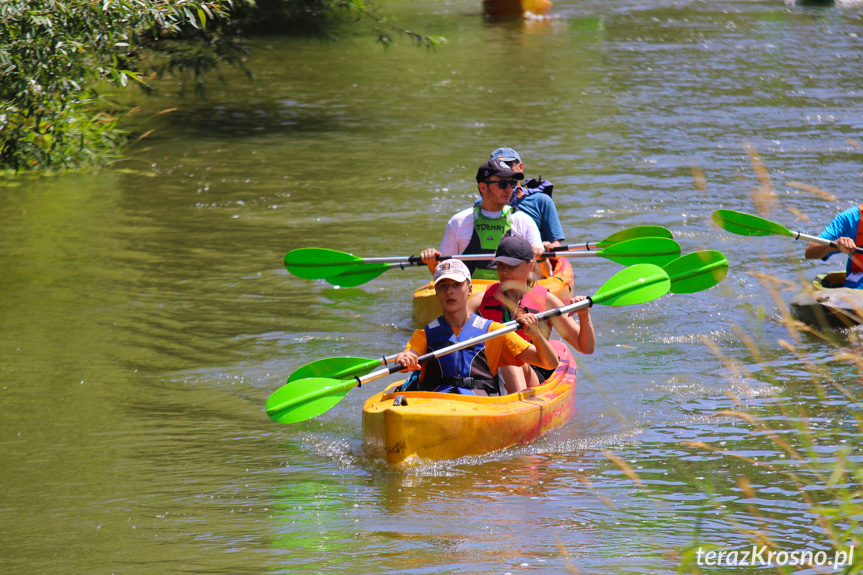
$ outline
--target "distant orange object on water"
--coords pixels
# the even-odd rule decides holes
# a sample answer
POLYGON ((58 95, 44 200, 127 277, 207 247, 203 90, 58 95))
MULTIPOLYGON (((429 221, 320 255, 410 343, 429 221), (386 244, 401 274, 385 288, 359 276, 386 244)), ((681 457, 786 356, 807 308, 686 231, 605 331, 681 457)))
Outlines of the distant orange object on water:
POLYGON ((518 17, 522 17, 529 14, 542 16, 550 13, 553 3, 548 0, 483 0, 484 11, 486 15, 495 18, 518 17))

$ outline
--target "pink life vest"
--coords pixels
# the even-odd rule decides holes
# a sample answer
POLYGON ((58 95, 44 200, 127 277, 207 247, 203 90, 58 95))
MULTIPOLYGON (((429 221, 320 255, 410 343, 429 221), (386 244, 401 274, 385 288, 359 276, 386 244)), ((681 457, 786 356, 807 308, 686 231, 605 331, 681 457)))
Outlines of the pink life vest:
MULTIPOLYGON (((484 293, 479 310, 479 315, 496 322, 503 323, 509 319, 509 314, 504 304, 505 296, 501 284, 497 282, 489 286, 484 293)), ((538 284, 528 290, 521 299, 518 309, 530 313, 537 314, 546 310, 546 298, 549 290, 545 287, 538 284)), ((546 338, 550 335, 550 325, 546 322, 542 322, 539 326, 546 338)), ((529 336, 521 329, 515 332, 526 340, 530 341, 529 336)))

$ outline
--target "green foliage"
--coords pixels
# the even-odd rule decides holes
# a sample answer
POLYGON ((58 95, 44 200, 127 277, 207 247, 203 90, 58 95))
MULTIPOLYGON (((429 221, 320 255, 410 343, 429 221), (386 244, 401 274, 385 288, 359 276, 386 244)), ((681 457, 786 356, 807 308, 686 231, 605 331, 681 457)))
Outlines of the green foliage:
POLYGON ((0 11, 0 169, 25 170, 75 169, 104 163, 116 158, 124 141, 112 103, 98 89, 108 87, 124 88, 132 83, 150 91, 149 80, 171 73, 194 76, 196 94, 203 95, 206 73, 223 63, 243 68, 243 58, 248 51, 239 34, 263 31, 293 32, 327 37, 333 13, 340 10, 358 14, 360 19, 370 24, 384 45, 392 44, 391 31, 410 36, 416 43, 432 48, 440 41, 397 28, 367 9, 361 0, 258 0, 136 0, 1 0, 0 11))
POLYGON ((418 46, 434 49, 445 41, 442 38, 422 35, 402 28, 392 23, 383 15, 362 0, 257 0, 255 7, 244 14, 241 25, 244 31, 251 33, 285 33, 334 40, 333 30, 340 23, 349 19, 353 24, 361 23, 369 28, 383 46, 390 47, 394 42, 394 36, 407 36, 418 46))
POLYGON ((117 151, 123 139, 116 129, 117 120, 96 87, 107 84, 122 87, 134 82, 146 88, 148 78, 171 71, 193 74, 201 91, 204 74, 220 62, 239 64, 245 49, 232 30, 231 15, 236 9, 253 5, 253 0, 228 0, 206 1, 184 0, 5 0, 0 7, 0 164, 13 170, 30 169, 76 168, 83 165, 100 163, 117 151))

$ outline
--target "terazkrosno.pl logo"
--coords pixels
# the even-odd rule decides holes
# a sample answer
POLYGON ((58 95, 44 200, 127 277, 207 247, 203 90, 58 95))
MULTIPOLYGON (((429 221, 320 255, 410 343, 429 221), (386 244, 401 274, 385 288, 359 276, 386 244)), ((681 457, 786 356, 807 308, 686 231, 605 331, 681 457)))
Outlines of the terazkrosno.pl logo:
POLYGON ((831 552, 808 549, 786 551, 782 550, 778 551, 765 546, 754 546, 741 550, 715 550, 705 551, 699 546, 696 555, 696 561, 699 566, 731 566, 748 567, 755 566, 776 567, 793 566, 820 567, 830 567, 835 570, 852 565, 854 557, 854 547, 851 546, 845 550, 836 550, 831 552))

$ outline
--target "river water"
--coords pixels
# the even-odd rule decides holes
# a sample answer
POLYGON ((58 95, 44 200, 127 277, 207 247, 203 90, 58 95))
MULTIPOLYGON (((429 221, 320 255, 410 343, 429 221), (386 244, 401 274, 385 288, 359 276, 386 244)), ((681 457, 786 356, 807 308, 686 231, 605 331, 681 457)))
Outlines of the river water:
MULTIPOLYGON (((771 0, 556 2, 552 19, 514 23, 486 23, 475 0, 393 2, 381 8, 403 27, 448 39, 436 52, 407 44, 385 51, 365 34, 346 34, 336 43, 258 38, 248 64, 253 80, 227 69, 210 79, 206 100, 195 99, 190 85, 165 81, 161 96, 122 95, 140 110, 126 121, 136 136, 153 129, 123 162, 101 173, 3 181, 0 190, 0 374, 0 561, 2 573, 592 573, 672 573, 682 564, 711 573, 749 573, 743 566, 694 566, 697 548, 745 549, 762 534, 780 550, 830 550, 830 536, 817 526, 803 496, 832 508, 831 492, 756 425, 722 411, 736 409, 766 422, 815 465, 829 469, 838 458, 859 462, 858 404, 824 382, 828 377, 859 392, 860 374, 836 353, 861 354, 857 331, 823 338, 787 330, 780 307, 807 277, 842 265, 802 260, 803 245, 789 238, 731 236, 710 223, 715 208, 756 212, 752 191, 773 187, 766 217, 815 234, 840 210, 860 202, 863 125, 863 2, 810 6, 771 0), (529 175, 551 178, 568 241, 598 240, 631 225, 665 225, 685 251, 721 249, 732 263, 727 279, 711 290, 628 308, 594 307, 598 351, 579 359, 577 412, 569 424, 533 443, 487 456, 393 471, 362 454, 361 405, 385 380, 354 390, 329 412, 307 423, 281 427, 267 419, 263 403, 296 368, 316 359, 343 356, 377 357, 399 351, 412 330, 410 292, 429 278, 423 269, 396 270, 355 289, 290 276, 280 263, 288 250, 321 246, 369 257, 409 255, 437 245, 448 217, 473 202, 475 169, 501 144, 521 152, 529 175), (791 469, 813 485, 800 491, 791 469)), ((577 261, 575 292, 589 295, 621 267, 600 258, 577 261)))

